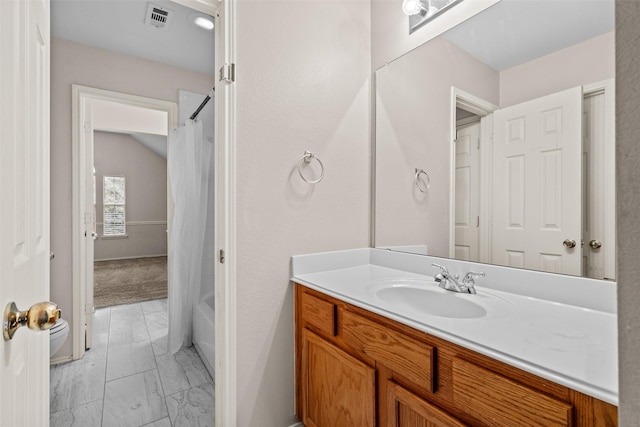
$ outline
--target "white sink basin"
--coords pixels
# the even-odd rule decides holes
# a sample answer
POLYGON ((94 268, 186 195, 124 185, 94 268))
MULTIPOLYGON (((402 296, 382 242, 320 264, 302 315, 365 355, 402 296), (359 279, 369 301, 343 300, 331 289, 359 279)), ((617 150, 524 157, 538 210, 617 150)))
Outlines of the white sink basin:
POLYGON ((486 316, 487 312, 483 307, 475 303, 469 299, 450 291, 415 286, 401 285, 395 285, 380 289, 376 293, 377 297, 392 304, 408 308, 414 311, 423 312, 434 316, 454 318, 478 318, 486 316))
POLYGON ((399 280, 386 280, 367 287, 366 291, 373 296, 380 306, 400 312, 407 311, 417 314, 455 319, 470 319, 499 316, 506 314, 512 307, 510 303, 501 298, 483 290, 478 290, 478 294, 458 293, 441 289, 435 281, 403 279, 399 280))

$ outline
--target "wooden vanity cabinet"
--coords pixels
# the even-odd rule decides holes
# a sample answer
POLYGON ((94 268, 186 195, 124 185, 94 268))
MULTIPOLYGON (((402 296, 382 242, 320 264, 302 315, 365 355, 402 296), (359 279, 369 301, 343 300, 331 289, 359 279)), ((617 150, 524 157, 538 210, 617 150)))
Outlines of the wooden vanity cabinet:
POLYGON ((420 331, 297 284, 295 288, 296 390, 297 415, 307 427, 386 427, 539 426, 603 427, 617 426, 617 408, 609 404, 420 331))

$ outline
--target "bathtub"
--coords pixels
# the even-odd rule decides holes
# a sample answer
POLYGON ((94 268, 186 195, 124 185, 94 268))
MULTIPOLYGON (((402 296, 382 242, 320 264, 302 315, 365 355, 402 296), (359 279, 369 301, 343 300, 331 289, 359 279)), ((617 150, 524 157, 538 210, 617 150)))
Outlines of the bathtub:
POLYGON ((210 374, 214 379, 214 358, 215 354, 214 345, 215 330, 214 315, 214 295, 210 294, 203 298, 196 306, 193 313, 193 344, 210 374))

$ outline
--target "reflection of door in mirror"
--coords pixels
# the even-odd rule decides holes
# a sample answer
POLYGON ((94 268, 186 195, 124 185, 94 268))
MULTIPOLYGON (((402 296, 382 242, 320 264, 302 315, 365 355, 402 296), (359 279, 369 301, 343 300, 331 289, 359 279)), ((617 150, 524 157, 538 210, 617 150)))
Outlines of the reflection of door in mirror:
POLYGON ((612 95, 614 89, 613 79, 597 84, 584 87, 583 118, 583 214, 583 274, 590 278, 614 280, 615 274, 615 256, 616 250, 615 235, 615 150, 613 134, 614 130, 614 109, 612 95))
POLYGON ((479 187, 480 169, 480 118, 474 114, 469 117, 462 117, 466 111, 458 109, 456 114, 457 130, 455 144, 455 258, 467 261, 480 261, 479 254, 479 213, 480 191, 479 187))
POLYGON ((582 176, 581 155, 582 87, 571 89, 494 111, 492 202, 492 262, 502 265, 566 274, 581 275, 582 253, 580 243, 581 236, 582 176))
POLYGON ((603 279, 614 278, 615 269, 614 156, 613 138, 608 137, 613 127, 612 80, 588 86, 579 87, 497 110, 493 114, 493 137, 491 144, 481 143, 479 118, 458 108, 456 112, 457 133, 455 144, 455 259, 474 261, 487 261, 495 264, 603 279), (480 218, 483 214, 490 218, 490 247, 479 245, 480 218), (480 160, 480 147, 490 150, 491 164, 490 168, 480 160), (491 169, 490 180, 481 180, 481 167, 491 169), (479 209, 481 196, 487 199, 488 211, 479 209))

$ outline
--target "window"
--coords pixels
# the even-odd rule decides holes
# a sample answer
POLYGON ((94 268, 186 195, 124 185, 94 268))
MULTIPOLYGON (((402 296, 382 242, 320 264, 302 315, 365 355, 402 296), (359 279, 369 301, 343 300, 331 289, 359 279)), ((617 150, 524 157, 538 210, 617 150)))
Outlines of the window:
POLYGON ((119 176, 103 176, 103 236, 123 236, 126 234, 125 211, 125 177, 119 176))

